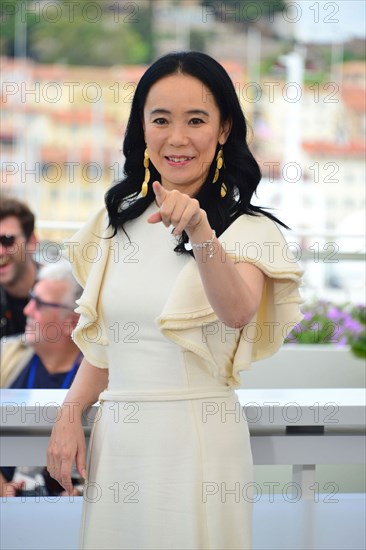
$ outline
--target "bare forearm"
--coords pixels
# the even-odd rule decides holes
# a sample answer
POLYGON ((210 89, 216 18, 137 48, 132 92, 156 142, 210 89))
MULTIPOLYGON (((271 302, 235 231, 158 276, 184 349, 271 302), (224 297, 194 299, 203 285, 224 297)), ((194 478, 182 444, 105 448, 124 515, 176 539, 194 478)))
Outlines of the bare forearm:
MULTIPOLYGON (((232 258, 227 255, 217 238, 213 238, 213 246, 200 248, 193 247, 194 254, 207 297, 218 318, 229 326, 238 328, 243 326, 251 320, 259 305, 265 276, 256 268, 248 264, 235 264, 232 258)), ((212 230, 205 215, 202 222, 187 232, 192 244, 201 244, 212 239, 212 230)))
POLYGON ((75 412, 81 414, 83 410, 97 401, 99 394, 108 386, 108 370, 95 367, 85 360, 84 358, 76 375, 73 383, 67 394, 63 405, 64 407, 72 405, 75 412))
POLYGON ((155 181, 153 187, 159 209, 148 218, 149 223, 163 223, 168 229, 172 224, 174 228, 173 235, 177 236, 185 230, 192 244, 200 274, 208 300, 219 319, 229 326, 237 328, 242 327, 250 321, 259 307, 264 284, 264 275, 257 267, 244 262, 236 264, 225 252, 217 239, 213 239, 213 232, 208 221, 206 212, 200 206, 198 200, 175 189, 168 191, 155 181), (210 247, 203 247, 202 244, 212 240, 210 247))

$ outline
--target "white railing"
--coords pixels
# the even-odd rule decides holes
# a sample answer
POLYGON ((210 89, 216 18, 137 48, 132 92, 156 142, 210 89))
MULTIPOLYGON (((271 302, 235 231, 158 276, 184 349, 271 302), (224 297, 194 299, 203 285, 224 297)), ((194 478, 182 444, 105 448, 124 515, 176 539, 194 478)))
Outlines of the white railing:
MULTIPOLYGON (((316 464, 363 464, 366 458, 365 429, 365 391, 359 388, 341 389, 236 390, 249 424, 254 464, 293 464, 293 480, 281 494, 262 496, 254 501, 254 550, 326 550, 356 550, 365 548, 364 518, 365 499, 363 494, 346 495, 338 494, 334 486, 327 490, 317 485, 315 478, 316 464)), ((56 549, 69 550, 77 548, 78 533, 83 497, 36 497, 24 499, 19 497, 3 499, 1 515, 1 547, 9 550, 56 549)), ((60 404, 65 396, 66 390, 1 390, 1 430, 0 465, 44 465, 49 434, 60 404)), ((83 420, 86 433, 90 431, 97 409, 95 404, 83 420)), ((215 414, 211 407, 206 413, 215 414)))

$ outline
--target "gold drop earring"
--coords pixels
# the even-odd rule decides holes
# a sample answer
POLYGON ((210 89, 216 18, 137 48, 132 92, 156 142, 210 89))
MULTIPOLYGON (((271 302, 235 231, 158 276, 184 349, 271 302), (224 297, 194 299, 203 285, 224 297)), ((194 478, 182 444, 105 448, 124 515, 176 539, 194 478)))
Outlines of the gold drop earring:
POLYGON ((150 178, 149 161, 149 157, 147 147, 144 152, 144 157, 143 164, 145 169, 145 173, 144 180, 141 187, 140 196, 143 198, 147 196, 148 190, 148 185, 150 178))
MULTIPOLYGON (((224 164, 223 149, 222 144, 217 154, 216 159, 216 167, 214 176, 213 181, 213 183, 216 183, 219 177, 220 169, 222 168, 224 164)), ((220 192, 221 197, 223 198, 226 196, 227 192, 227 188, 226 184, 222 181, 220 192)))

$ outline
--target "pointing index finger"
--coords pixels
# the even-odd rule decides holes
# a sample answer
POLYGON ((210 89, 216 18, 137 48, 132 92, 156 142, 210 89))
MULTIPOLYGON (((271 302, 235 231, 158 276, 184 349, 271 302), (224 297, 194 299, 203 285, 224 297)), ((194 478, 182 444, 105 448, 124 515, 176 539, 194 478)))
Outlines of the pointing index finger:
POLYGON ((154 193, 155 193, 156 199, 159 206, 160 207, 164 201, 167 195, 167 192, 163 187, 158 181, 154 181, 152 185, 154 193))

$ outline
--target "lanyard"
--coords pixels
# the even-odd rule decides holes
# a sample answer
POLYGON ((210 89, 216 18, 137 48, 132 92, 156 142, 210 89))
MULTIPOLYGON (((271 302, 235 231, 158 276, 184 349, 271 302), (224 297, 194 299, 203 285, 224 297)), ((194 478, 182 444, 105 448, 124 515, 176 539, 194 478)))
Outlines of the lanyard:
MULTIPOLYGON (((34 389, 34 385, 38 366, 42 364, 38 356, 35 354, 31 360, 30 369, 27 381, 27 389, 34 389)), ((61 389, 65 389, 69 388, 71 382, 79 366, 82 357, 82 353, 79 353, 70 371, 68 371, 60 388, 61 389)))

